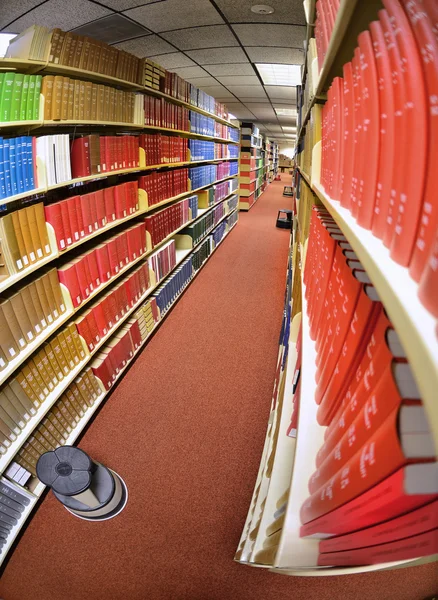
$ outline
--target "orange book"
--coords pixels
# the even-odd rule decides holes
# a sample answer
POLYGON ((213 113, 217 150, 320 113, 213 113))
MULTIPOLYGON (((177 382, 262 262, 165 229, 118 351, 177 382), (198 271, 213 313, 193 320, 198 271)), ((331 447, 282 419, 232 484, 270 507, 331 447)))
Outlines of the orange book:
POLYGON ((432 435, 426 434, 418 437, 415 444, 411 444, 405 438, 405 432, 402 427, 397 425, 399 409, 395 408, 375 433, 333 477, 306 500, 300 510, 300 517, 301 523, 305 524, 337 508, 359 496, 410 462, 415 463, 432 459, 434 455, 432 435))

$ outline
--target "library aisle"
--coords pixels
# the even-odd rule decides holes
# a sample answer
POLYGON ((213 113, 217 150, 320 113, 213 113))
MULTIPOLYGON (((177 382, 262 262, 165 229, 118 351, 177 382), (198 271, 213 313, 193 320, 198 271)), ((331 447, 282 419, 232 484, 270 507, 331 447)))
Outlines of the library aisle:
POLYGON ((283 182, 273 182, 248 213, 240 213, 239 225, 183 296, 111 396, 79 444, 90 456, 116 470, 126 480, 130 494, 127 507, 120 517, 100 524, 86 522, 69 515, 51 494, 47 496, 26 529, 3 574, 0 584, 0 597, 5 600, 171 600, 262 600, 283 598, 328 600, 340 598, 419 600, 434 592, 436 573, 434 564, 404 570, 341 577, 293 579, 238 565, 233 560, 257 474, 272 391, 282 308, 289 232, 275 227, 278 208, 287 207, 290 200, 282 197, 283 185, 291 179, 283 174, 283 182))

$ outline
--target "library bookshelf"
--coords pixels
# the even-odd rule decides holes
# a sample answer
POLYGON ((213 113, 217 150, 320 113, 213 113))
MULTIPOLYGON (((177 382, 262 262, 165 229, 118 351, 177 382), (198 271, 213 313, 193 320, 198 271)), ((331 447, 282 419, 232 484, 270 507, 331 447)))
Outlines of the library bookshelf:
POLYGON ((49 133, 66 133, 74 136, 103 131, 113 135, 125 133, 134 136, 144 132, 158 133, 196 140, 208 140, 222 146, 217 153, 224 158, 206 159, 198 152, 196 160, 188 149, 182 160, 161 159, 167 162, 152 164, 144 149, 140 146, 137 167, 111 170, 50 184, 46 175, 47 166, 41 156, 35 156, 36 188, 4 197, 0 201, 4 214, 9 215, 36 202, 47 206, 52 202, 67 199, 73 194, 85 194, 120 184, 135 182, 139 176, 154 173, 162 175, 178 168, 201 167, 210 170, 196 180, 198 187, 193 186, 190 178, 179 188, 173 187, 169 191, 187 190, 177 194, 173 193, 155 203, 145 190, 137 186, 136 209, 92 231, 60 250, 54 225, 45 220, 49 250, 47 255, 16 272, 12 272, 0 281, 0 291, 15 294, 46 272, 47 268, 56 268, 94 249, 111 236, 122 234, 150 217, 158 218, 168 210, 186 203, 187 215, 179 221, 167 223, 169 233, 155 242, 151 232, 145 227, 144 251, 136 254, 108 278, 102 281, 76 307, 66 284, 59 283, 63 311, 13 358, 0 372, 0 391, 34 358, 44 345, 89 312, 91 307, 117 289, 142 266, 148 270, 148 287, 134 297, 92 348, 78 330, 78 340, 82 350, 81 358, 50 390, 2 449, 0 456, 0 476, 2 481, 17 486, 30 501, 15 525, 11 527, 0 551, 0 566, 4 562, 17 537, 46 489, 30 471, 25 481, 16 482, 10 470, 22 450, 75 380, 92 365, 96 358, 139 313, 166 286, 177 290, 161 311, 158 305, 154 323, 109 387, 95 375, 101 392, 63 439, 64 444, 74 444, 88 423, 164 319, 193 279, 238 222, 238 197, 236 165, 237 155, 228 150, 239 143, 229 133, 231 128, 238 132, 238 127, 220 116, 144 85, 76 68, 23 59, 1 59, 0 71, 32 75, 59 75, 107 85, 165 100, 216 122, 215 132, 222 131, 226 138, 167 127, 144 125, 144 111, 140 122, 132 123, 80 119, 44 120, 44 95, 40 94, 39 119, 0 122, 0 132, 6 135, 45 135, 49 133), (162 272, 161 267, 152 267, 171 242, 176 258, 162 272), (178 272, 188 266, 190 270, 183 285, 178 272), (196 239, 191 237, 196 226, 198 233, 196 239))
MULTIPOLYGON (((314 210, 323 211, 327 223, 343 236, 376 292, 404 350, 426 414, 429 438, 434 443, 435 452, 427 459, 433 469, 438 452, 438 410, 436 400, 436 390, 438 386, 438 343, 436 318, 427 310, 418 297, 418 284, 410 277, 409 268, 397 263, 384 243, 369 230, 359 225, 352 213, 326 191, 322 182, 322 148, 324 132, 321 128, 321 108, 334 77, 342 76, 342 66, 352 58, 358 34, 377 18, 382 3, 363 3, 341 0, 322 68, 318 74, 318 59, 311 51, 315 24, 315 1, 305 0, 304 5, 308 23, 306 51, 301 98, 294 172, 294 220, 291 238, 292 262, 289 333, 283 337, 280 354, 288 347, 287 357, 274 386, 274 396, 277 400, 268 412, 268 427, 255 487, 235 559, 243 564, 268 569, 276 573, 294 576, 335 576, 409 567, 437 561, 438 554, 422 555, 420 550, 410 558, 395 561, 387 554, 375 564, 325 567, 319 566, 321 535, 300 537, 302 505, 310 496, 308 482, 316 468, 316 456, 324 441, 326 427, 318 423, 317 385, 318 377, 317 347, 310 334, 309 309, 304 276, 307 255, 314 241, 309 231, 311 214, 314 210), (296 399, 293 388, 298 376, 300 385, 298 417, 295 428, 291 428, 292 401, 296 399), (297 356, 297 328, 301 328, 300 365, 297 356)), ((433 495, 437 492, 433 484, 433 495)))
MULTIPOLYGON (((266 159, 266 140, 259 130, 253 123, 243 122, 241 132, 239 170, 239 210, 248 211, 258 199, 263 192, 270 181, 266 175, 267 168, 266 159)), ((270 144, 269 148, 273 148, 270 144)))

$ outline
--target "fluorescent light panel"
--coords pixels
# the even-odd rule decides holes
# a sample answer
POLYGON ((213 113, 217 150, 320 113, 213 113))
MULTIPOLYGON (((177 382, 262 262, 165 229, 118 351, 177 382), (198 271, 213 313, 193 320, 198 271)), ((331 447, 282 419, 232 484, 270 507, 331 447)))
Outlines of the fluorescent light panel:
POLYGON ((282 130, 285 132, 296 132, 297 128, 297 127, 282 126, 282 130))
POLYGON ((293 108, 275 107, 274 105, 274 109, 277 115, 284 116, 296 116, 296 108, 291 109, 293 108))
POLYGON ((301 84, 301 69, 299 65, 274 64, 262 63, 255 63, 264 84, 268 86, 270 85, 283 86, 295 86, 301 84))

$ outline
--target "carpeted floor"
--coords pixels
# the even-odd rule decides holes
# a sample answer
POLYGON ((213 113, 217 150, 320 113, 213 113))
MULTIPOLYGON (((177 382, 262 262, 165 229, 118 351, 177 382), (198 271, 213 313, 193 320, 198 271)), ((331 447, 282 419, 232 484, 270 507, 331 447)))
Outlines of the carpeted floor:
POLYGON ((118 471, 128 484, 130 496, 126 510, 117 518, 100 524, 87 523, 69 515, 51 495, 47 496, 31 521, 5 569, 0 585, 1 600, 162 600, 333 600, 419 600, 438 589, 435 565, 356 576, 325 578, 289 578, 232 562, 252 494, 266 428, 274 374, 284 291, 288 232, 274 228, 278 209, 290 203, 281 195, 283 185, 291 180, 283 176, 284 181, 272 184, 249 213, 241 213, 237 227, 197 277, 98 414, 79 445, 91 456, 118 471))

